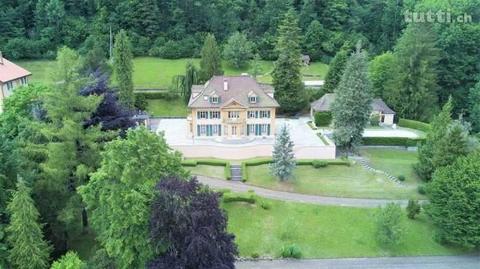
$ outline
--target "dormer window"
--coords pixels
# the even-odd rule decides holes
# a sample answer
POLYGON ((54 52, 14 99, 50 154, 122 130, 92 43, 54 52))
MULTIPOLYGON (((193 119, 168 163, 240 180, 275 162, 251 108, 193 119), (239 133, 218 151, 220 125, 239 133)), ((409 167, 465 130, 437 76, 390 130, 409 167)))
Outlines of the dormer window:
POLYGON ((218 104, 219 102, 219 97, 217 96, 211 96, 210 99, 210 103, 214 104, 218 104))
POLYGON ((249 96, 249 103, 257 103, 257 97, 255 96, 249 96))

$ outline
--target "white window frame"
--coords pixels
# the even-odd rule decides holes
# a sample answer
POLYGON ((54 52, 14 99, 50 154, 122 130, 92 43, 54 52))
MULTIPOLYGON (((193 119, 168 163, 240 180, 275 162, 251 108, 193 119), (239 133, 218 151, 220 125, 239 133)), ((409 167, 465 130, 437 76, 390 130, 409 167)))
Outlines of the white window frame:
POLYGON ((206 125, 200 125, 200 136, 206 136, 207 130, 206 125))
POLYGON ((217 96, 211 96, 210 98, 210 102, 213 104, 218 104, 219 102, 219 97, 217 96))
POLYGON ((220 111, 210 111, 209 118, 212 119, 219 119, 221 118, 220 111))
POLYGON ((240 117, 240 112, 238 111, 228 111, 228 118, 231 119, 239 119, 240 117))
POLYGON ((268 110, 262 110, 261 112, 260 110, 259 117, 262 118, 270 118, 270 111, 268 110))
POLYGON ((197 119, 208 119, 209 117, 209 112, 207 111, 197 111, 197 119))
POLYGON ((252 103, 257 103, 257 96, 249 96, 249 102, 252 103))

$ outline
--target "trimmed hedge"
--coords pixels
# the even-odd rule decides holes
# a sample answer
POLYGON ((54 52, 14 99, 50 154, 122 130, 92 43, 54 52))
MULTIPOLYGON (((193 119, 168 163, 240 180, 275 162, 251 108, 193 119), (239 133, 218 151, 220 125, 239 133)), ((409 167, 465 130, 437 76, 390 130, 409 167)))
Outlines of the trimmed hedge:
POLYGON ((331 112, 316 112, 314 115, 314 121, 316 126, 328 126, 331 124, 332 120, 332 116, 331 112))
POLYGON ((231 180, 232 176, 231 171, 231 166, 230 162, 227 162, 224 168, 224 175, 227 180, 231 180))
POLYGON ((182 166, 189 167, 195 167, 198 165, 220 166, 224 166, 224 177, 228 180, 232 179, 231 170, 231 166, 230 162, 226 160, 210 159, 185 159, 187 160, 182 160, 182 166))
POLYGON ((180 97, 177 93, 169 91, 153 91, 151 92, 134 92, 136 96, 136 98, 141 99, 148 100, 155 99, 159 99, 172 100, 176 99, 180 97))
MULTIPOLYGON (((342 165, 349 166, 351 165, 350 161, 346 160, 324 160, 306 159, 302 159, 300 160, 296 160, 296 165, 299 166, 310 165, 316 168, 325 167, 329 165, 342 165)), ((270 158, 267 158, 263 159, 257 159, 253 160, 245 161, 241 163, 242 177, 242 181, 245 181, 244 182, 248 180, 248 166, 256 166, 268 164, 272 163, 272 159, 270 158)))
POLYGON ((238 202, 244 202, 252 204, 255 204, 257 201, 257 196, 256 194, 251 192, 246 193, 242 193, 226 192, 228 193, 224 193, 222 197, 222 201, 225 203, 238 202))
POLYGON ((364 137, 362 140, 363 145, 389 146, 396 146, 413 147, 418 146, 418 144, 426 140, 423 138, 416 138, 394 137, 364 137))
POLYGON ((419 130, 424 132, 428 132, 432 129, 431 128, 430 124, 418 121, 405 119, 400 118, 398 124, 398 126, 407 128, 419 130))
POLYGON ((197 162, 196 160, 188 159, 186 160, 182 160, 181 165, 182 163, 182 166, 190 167, 194 167, 197 166, 197 162))

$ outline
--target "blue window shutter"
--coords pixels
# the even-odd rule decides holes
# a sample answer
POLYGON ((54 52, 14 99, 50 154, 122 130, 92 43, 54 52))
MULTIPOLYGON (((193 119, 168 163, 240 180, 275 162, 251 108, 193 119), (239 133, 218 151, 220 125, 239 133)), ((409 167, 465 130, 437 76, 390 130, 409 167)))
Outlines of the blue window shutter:
POLYGON ((221 125, 218 125, 218 136, 221 136, 222 134, 222 132, 221 125))
POLYGON ((197 125, 197 136, 200 136, 200 127, 201 126, 197 125))
POLYGON ((250 133, 250 125, 247 125, 247 137, 250 133))
POLYGON ((270 136, 270 124, 267 124, 267 135, 270 136))

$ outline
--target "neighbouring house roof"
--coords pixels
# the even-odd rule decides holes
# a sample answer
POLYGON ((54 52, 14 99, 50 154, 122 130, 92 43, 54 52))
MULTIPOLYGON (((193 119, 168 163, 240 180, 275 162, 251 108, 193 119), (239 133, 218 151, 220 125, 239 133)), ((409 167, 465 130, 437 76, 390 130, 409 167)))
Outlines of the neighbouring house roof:
POLYGON ((31 75, 31 73, 25 69, 15 64, 4 58, 3 58, 1 59, 0 60, 0 82, 5 83, 9 81, 10 81, 31 75))
MULTIPOLYGON (((328 93, 324 95, 319 99, 311 103, 311 108, 315 111, 330 111, 332 103, 335 101, 335 94, 331 93, 328 93)), ((376 99, 373 99, 371 104, 372 108, 372 110, 376 112, 380 112, 383 114, 395 114, 395 112, 390 108, 389 108, 383 100, 379 98, 374 98, 376 99)))
POLYGON ((219 108, 229 104, 234 101, 245 107, 279 107, 278 102, 273 97, 274 90, 272 86, 265 84, 258 83, 256 80, 249 76, 214 76, 203 85, 193 85, 188 107, 191 108, 219 108), (210 103, 210 97, 212 96, 219 97, 219 103, 210 103), (257 97, 257 100, 254 104, 249 102, 248 97, 253 95, 257 97))

